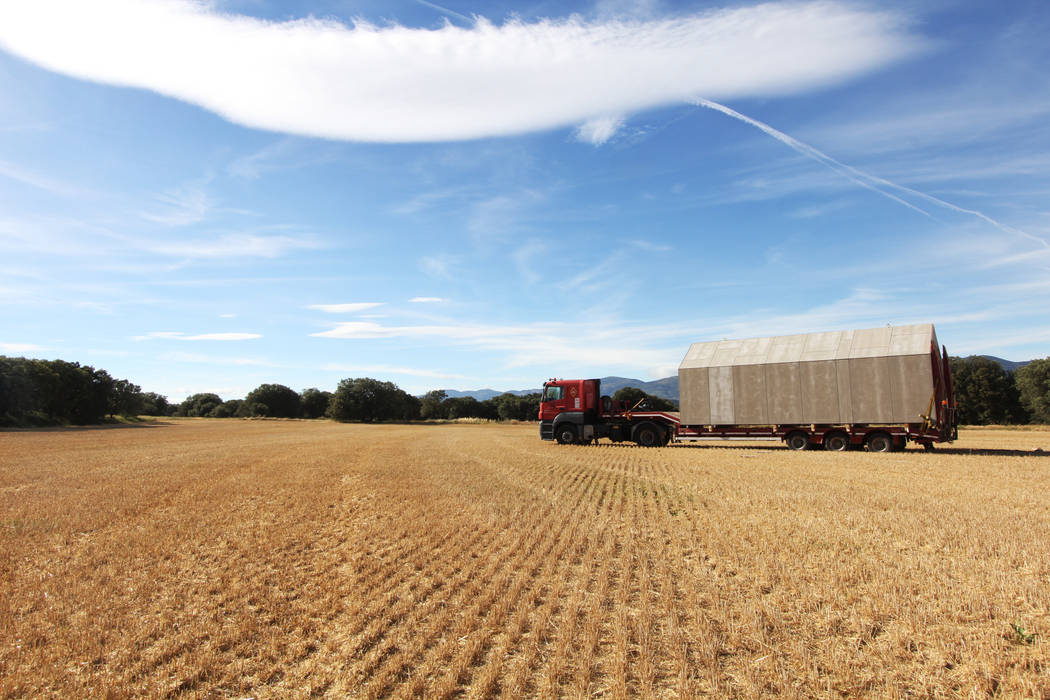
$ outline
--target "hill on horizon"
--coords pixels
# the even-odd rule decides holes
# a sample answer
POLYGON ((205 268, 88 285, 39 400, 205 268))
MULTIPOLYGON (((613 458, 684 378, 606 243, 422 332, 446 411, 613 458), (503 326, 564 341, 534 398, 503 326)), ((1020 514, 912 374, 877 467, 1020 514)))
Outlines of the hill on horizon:
MULTIPOLYGON (((625 387, 636 387, 651 395, 676 401, 679 401, 678 376, 673 376, 651 381, 646 381, 630 378, 614 376, 600 378, 602 395, 612 396, 618 390, 625 387)), ((489 388, 465 391, 444 389, 448 398, 472 397, 479 401, 484 401, 506 393, 510 393, 519 396, 541 392, 541 386, 533 389, 498 391, 489 388)))

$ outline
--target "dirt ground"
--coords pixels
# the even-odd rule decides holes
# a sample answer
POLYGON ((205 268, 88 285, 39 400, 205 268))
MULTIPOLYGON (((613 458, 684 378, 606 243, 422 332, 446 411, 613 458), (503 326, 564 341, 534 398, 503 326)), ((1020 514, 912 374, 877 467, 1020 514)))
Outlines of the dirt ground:
POLYGON ((646 449, 627 445, 561 446, 539 440, 537 425, 346 425, 327 422, 172 419, 125 427, 0 432, 0 697, 450 697, 759 697, 1050 697, 1050 432, 1044 429, 963 429, 960 441, 931 454, 915 448, 892 454, 792 452, 774 443, 706 443, 646 449))

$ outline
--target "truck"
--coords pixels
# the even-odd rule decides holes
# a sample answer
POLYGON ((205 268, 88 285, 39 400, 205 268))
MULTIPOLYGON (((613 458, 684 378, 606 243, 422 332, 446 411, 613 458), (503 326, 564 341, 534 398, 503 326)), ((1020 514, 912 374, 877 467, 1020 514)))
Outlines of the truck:
POLYGON ((947 349, 938 343, 933 323, 693 343, 679 366, 680 411, 654 410, 642 400, 632 405, 603 396, 599 379, 551 379, 543 384, 539 414, 541 439, 564 444, 597 444, 600 439, 649 447, 713 438, 734 439, 780 439, 792 450, 818 449, 841 451, 861 448, 878 453, 903 449, 909 441, 932 451, 935 444, 957 439, 956 403, 947 349))

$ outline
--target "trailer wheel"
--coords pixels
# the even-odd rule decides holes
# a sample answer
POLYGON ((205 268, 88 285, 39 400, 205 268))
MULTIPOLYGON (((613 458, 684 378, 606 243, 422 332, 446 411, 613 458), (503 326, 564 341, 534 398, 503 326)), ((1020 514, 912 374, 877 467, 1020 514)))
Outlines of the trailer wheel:
POLYGON ((892 437, 888 434, 884 432, 876 432, 866 436, 865 445, 868 452, 890 452, 894 450, 895 445, 892 437))
POLYGON ((556 429, 556 441, 560 444, 575 444, 577 436, 575 427, 569 423, 564 423, 556 429))
POLYGON ((636 428, 634 432, 634 441, 639 445, 645 447, 653 447, 661 445, 663 440, 662 432, 658 427, 651 423, 643 423, 636 428))
POLYGON ((806 432, 798 430, 790 433, 785 437, 785 442, 788 447, 793 450, 800 451, 808 449, 810 446, 810 437, 806 432))
POLYGON ((845 451, 849 449, 850 445, 850 438, 845 432, 839 431, 833 431, 824 436, 823 443, 824 449, 830 451, 845 451))

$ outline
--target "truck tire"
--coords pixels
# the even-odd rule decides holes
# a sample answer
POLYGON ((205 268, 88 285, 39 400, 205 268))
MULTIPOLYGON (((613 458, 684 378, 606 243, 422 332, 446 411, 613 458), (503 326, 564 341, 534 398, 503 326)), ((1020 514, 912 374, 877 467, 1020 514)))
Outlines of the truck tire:
POLYGON ((663 431, 655 425, 651 423, 642 423, 634 429, 634 441, 639 445, 645 447, 653 447, 662 445, 664 440, 663 431))
POLYGON ((577 439, 577 434, 575 426, 570 423, 563 423, 556 428, 555 434, 556 441, 560 444, 574 444, 577 439))
POLYGON ((810 448, 810 437, 805 431, 797 430, 788 434, 784 439, 787 446, 793 450, 802 451, 810 448))
POLYGON ((865 440, 865 446, 868 452, 890 452, 894 451, 895 445, 893 438, 889 434, 880 431, 869 434, 865 440))
POLYGON ((825 435, 823 441, 824 449, 830 451, 845 451, 849 449, 850 445, 850 438, 844 431, 832 431, 825 435))

